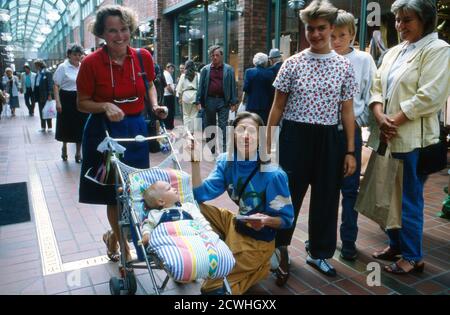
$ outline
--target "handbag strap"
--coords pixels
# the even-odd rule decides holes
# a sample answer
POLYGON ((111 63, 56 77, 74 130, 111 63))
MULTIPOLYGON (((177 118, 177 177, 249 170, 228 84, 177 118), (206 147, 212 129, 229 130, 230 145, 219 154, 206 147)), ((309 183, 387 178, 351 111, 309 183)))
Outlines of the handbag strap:
MULTIPOLYGON (((142 55, 140 48, 137 48, 136 51, 138 57, 141 70, 141 77, 143 78, 145 89, 145 95, 148 101, 148 104, 150 104, 150 99, 149 94, 150 84, 145 71, 142 55)), ((147 111, 150 112, 152 111, 152 108, 147 108, 147 111)), ((143 103, 148 107, 146 102, 143 103)))
POLYGON ((423 117, 421 117, 421 148, 423 148, 423 117))
POLYGON ((260 167, 260 163, 258 162, 256 166, 247 178, 240 190, 238 196, 238 205, 241 199, 242 195, 250 181, 255 175, 257 171, 258 171, 260 167))

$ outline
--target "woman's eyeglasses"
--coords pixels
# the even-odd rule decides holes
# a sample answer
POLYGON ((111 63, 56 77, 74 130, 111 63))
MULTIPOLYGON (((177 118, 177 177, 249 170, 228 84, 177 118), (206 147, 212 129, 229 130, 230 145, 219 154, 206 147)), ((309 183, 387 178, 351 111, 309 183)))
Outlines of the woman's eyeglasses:
POLYGON ((123 99, 116 99, 115 94, 115 82, 113 74, 112 63, 111 57, 108 55, 110 63, 111 81, 112 86, 113 90, 113 102, 119 104, 133 103, 139 100, 139 98, 137 95, 136 78, 133 59, 131 56, 131 63, 132 67, 133 77, 132 79, 135 90, 135 94, 136 96, 123 99))

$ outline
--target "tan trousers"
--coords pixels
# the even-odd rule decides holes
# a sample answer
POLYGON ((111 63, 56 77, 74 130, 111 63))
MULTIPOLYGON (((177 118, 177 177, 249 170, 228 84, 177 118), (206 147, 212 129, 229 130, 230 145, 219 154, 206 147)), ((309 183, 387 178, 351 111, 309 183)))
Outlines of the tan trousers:
MULTIPOLYGON (((246 292, 252 286, 259 281, 267 277, 270 270, 270 260, 275 248, 275 241, 269 242, 256 240, 250 237, 240 234, 235 230, 234 221, 234 214, 230 211, 226 209, 222 209, 206 204, 200 204, 200 208, 202 213, 211 224, 213 228, 219 235, 224 236, 224 240, 232 252, 236 261, 235 266, 227 278, 232 290, 232 295, 240 295, 246 292)), ((223 279, 216 279, 214 280, 206 280, 202 286, 202 291, 206 292, 223 287, 223 279)))

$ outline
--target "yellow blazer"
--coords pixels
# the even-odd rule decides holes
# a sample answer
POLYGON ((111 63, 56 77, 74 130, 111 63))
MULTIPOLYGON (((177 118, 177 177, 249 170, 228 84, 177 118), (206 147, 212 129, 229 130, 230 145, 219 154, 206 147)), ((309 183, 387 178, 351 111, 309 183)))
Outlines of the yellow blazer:
MULTIPOLYGON (((390 142, 391 152, 402 153, 410 152, 416 148, 433 144, 439 142, 439 121, 437 115, 438 111, 442 109, 450 92, 450 45, 444 41, 438 39, 437 33, 433 33, 424 37, 415 49, 413 54, 401 68, 401 72, 394 84, 392 95, 387 104, 385 104, 389 71, 405 44, 402 43, 390 49, 384 57, 382 64, 378 70, 372 84, 369 104, 376 102, 383 103, 383 112, 387 105, 386 115, 392 116, 402 110, 409 120, 398 128, 398 133, 390 142), (423 144, 421 133, 421 118, 423 118, 423 144)), ((379 128, 374 124, 371 129, 368 145, 376 150, 379 145, 379 128)))

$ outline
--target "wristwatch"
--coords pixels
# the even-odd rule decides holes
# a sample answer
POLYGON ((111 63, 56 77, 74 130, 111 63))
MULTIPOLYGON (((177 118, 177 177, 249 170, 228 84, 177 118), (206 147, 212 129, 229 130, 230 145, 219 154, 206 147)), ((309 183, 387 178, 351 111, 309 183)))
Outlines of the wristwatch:
POLYGON ((355 152, 353 151, 348 151, 344 154, 346 155, 350 155, 355 156, 355 152))

